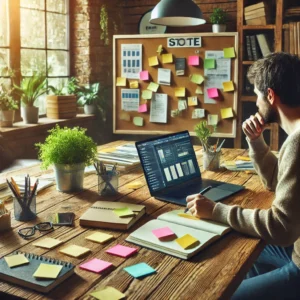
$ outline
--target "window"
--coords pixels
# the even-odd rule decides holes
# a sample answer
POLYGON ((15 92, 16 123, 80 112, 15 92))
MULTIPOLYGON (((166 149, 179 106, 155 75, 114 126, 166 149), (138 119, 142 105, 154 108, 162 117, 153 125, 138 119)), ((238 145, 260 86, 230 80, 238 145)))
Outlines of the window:
MULTIPOLYGON (((22 77, 29 76, 35 71, 41 71, 46 73, 48 78, 48 84, 56 86, 63 83, 69 76, 69 8, 69 0, 16 0, 12 1, 6 0, 0 0, 0 69, 7 67, 20 69, 22 77)), ((38 103, 40 114, 45 114, 45 96, 41 96, 38 103)))

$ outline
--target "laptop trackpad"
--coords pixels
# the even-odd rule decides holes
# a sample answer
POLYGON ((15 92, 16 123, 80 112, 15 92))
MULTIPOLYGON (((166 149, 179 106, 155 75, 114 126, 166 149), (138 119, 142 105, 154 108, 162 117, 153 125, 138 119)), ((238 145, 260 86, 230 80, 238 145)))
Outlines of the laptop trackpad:
POLYGON ((232 191, 230 191, 218 188, 219 187, 214 187, 216 188, 213 188, 204 194, 204 196, 213 201, 218 201, 223 199, 227 197, 232 195, 233 194, 232 191))

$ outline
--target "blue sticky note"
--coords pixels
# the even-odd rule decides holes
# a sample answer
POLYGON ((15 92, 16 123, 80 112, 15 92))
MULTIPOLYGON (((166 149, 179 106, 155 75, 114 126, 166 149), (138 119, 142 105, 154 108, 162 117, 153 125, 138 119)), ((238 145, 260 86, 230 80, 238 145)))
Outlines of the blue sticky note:
POLYGON ((138 263, 138 264, 127 267, 124 268, 124 270, 130 274, 132 276, 136 278, 142 277, 156 273, 156 270, 149 266, 148 264, 144 263, 138 263))

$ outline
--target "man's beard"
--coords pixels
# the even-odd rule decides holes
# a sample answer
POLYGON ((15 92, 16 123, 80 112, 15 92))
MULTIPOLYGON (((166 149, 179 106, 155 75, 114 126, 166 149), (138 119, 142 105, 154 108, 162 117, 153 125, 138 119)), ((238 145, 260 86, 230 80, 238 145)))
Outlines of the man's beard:
POLYGON ((259 109, 259 113, 263 119, 265 123, 266 124, 273 123, 277 123, 278 121, 278 115, 275 109, 270 105, 268 101, 265 101, 265 106, 261 109, 259 109))

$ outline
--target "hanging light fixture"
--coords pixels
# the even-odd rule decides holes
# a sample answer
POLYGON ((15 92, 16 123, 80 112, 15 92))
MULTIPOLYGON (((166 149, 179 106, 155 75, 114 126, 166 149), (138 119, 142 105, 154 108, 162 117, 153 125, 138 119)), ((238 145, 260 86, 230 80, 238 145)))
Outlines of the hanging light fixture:
POLYGON ((150 23, 160 25, 171 26, 175 27, 192 26, 200 25, 206 23, 206 20, 203 19, 202 13, 198 5, 193 2, 193 0, 161 0, 154 8, 151 14, 150 23))

